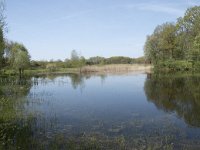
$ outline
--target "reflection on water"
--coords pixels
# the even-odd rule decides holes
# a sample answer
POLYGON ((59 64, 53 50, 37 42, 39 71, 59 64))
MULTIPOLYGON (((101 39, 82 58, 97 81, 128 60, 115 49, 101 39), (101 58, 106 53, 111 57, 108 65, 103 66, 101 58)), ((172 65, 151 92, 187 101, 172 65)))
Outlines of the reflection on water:
POLYGON ((200 127, 200 76, 186 76, 178 77, 153 75, 149 75, 145 83, 145 90, 148 100, 154 103, 157 107, 158 108, 163 110, 167 112, 176 112, 176 113, 179 117, 183 118, 185 122, 189 125, 196 127, 200 127))
POLYGON ((5 78, 0 78, 0 149, 133 149, 195 149, 200 148, 200 82, 199 84, 200 77, 196 76, 171 76, 151 74, 135 74, 113 75, 86 75, 69 74, 61 76, 43 76, 23 79, 5 78))

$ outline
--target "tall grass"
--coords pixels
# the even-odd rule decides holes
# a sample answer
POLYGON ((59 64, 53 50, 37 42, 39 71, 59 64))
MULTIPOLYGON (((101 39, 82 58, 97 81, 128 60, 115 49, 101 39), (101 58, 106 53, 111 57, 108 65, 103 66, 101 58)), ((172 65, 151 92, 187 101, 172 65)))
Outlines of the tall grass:
POLYGON ((126 72, 141 71, 150 71, 152 67, 151 65, 137 64, 120 64, 118 65, 114 64, 116 65, 111 65, 95 66, 86 66, 81 69, 82 74, 83 73, 98 72, 107 72, 105 73, 114 72, 126 72))

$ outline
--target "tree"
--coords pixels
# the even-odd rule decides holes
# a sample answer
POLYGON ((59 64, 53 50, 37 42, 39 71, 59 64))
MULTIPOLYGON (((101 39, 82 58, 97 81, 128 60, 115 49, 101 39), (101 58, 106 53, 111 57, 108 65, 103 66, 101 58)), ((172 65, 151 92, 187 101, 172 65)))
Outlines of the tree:
POLYGON ((24 72, 24 70, 28 68, 30 65, 30 57, 28 53, 29 52, 21 51, 17 51, 14 61, 13 67, 18 70, 19 70, 20 77, 24 72))
POLYGON ((14 66, 14 62, 17 55, 18 51, 22 51, 27 53, 28 55, 28 51, 24 45, 16 42, 11 42, 13 41, 9 42, 6 43, 5 56, 7 58, 9 66, 12 67, 14 66))
POLYGON ((28 52, 28 51, 24 45, 16 42, 7 42, 5 57, 7 58, 9 66, 14 69, 18 70, 20 75, 21 76, 24 71, 24 70, 28 68, 30 64, 30 56, 28 52))
POLYGON ((158 56, 159 52, 158 45, 159 44, 158 37, 155 35, 149 35, 151 36, 147 36, 147 39, 145 43, 144 50, 145 57, 146 61, 153 62, 151 63, 157 64, 157 63, 159 59, 159 54, 158 56))
POLYGON ((87 61, 86 63, 89 65, 97 65, 105 62, 105 58, 103 57, 95 56, 97 57, 90 57, 87 61))
POLYGON ((79 67, 79 64, 80 58, 76 50, 72 50, 71 55, 71 61, 72 67, 79 67))
POLYGON ((179 18, 178 21, 177 25, 179 29, 179 32, 184 32, 188 33, 189 37, 191 38, 190 41, 196 37, 200 31, 200 25, 199 27, 200 21, 200 6, 194 6, 196 7, 192 7, 188 9, 187 10, 183 18, 179 18))
POLYGON ((189 59, 190 60, 195 61, 200 61, 200 44, 199 46, 200 40, 200 6, 196 6, 188 9, 187 10, 184 16, 179 18, 178 19, 176 24, 170 23, 166 23, 156 27, 153 33, 149 36, 147 38, 144 48, 144 52, 146 60, 147 61, 153 62, 155 64, 159 64, 165 62, 173 62, 178 60, 179 62, 183 62, 187 63, 189 59))
POLYGON ((174 53, 175 49, 176 30, 176 26, 172 23, 164 23, 164 24, 157 26, 152 35, 148 36, 145 45, 144 50, 146 58, 149 61, 156 63, 161 60, 162 61, 169 59, 174 59, 176 58, 174 53))
POLYGON ((195 61, 200 61, 200 34, 197 36, 196 37, 193 43, 193 48, 190 52, 190 58, 191 60, 197 62, 195 61))
POLYGON ((71 55, 71 60, 73 61, 75 61, 79 60, 80 57, 79 56, 76 50, 72 50, 71 55))
POLYGON ((0 27, 0 68, 4 67, 3 66, 3 58, 5 46, 4 42, 4 38, 3 31, 2 27, 0 27))
POLYGON ((187 10, 183 18, 178 18, 177 25, 177 50, 178 48, 179 52, 183 52, 181 54, 183 59, 187 59, 190 58, 191 52, 189 51, 193 51, 194 45, 194 41, 196 37, 200 32, 200 25, 199 27, 200 21, 200 6, 196 6, 188 9, 187 10))
POLYGON ((3 66, 3 58, 5 46, 4 37, 5 22, 5 19, 4 12, 5 8, 4 1, 0 1, 0 68, 4 67, 3 66))
POLYGON ((70 62, 72 67, 77 67, 78 69, 79 67, 80 73, 82 68, 86 63, 86 61, 84 57, 83 56, 79 56, 76 50, 72 50, 71 54, 71 58, 70 62))

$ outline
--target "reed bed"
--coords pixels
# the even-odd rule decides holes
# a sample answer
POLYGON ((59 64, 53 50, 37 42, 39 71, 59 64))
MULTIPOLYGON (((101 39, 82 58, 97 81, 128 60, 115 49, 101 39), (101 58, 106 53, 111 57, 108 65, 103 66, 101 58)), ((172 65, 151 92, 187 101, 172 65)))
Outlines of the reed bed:
POLYGON ((152 67, 151 65, 137 64, 121 64, 119 65, 111 65, 95 66, 86 66, 81 69, 81 72, 85 73, 98 72, 108 73, 119 72, 130 72, 141 71, 148 72, 150 71, 152 67))

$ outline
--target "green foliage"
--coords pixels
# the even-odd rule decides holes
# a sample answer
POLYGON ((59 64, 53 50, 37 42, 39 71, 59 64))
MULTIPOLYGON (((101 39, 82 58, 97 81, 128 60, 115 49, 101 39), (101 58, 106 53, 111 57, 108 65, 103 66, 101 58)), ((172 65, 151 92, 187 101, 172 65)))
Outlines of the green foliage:
POLYGON ((190 51, 189 56, 190 60, 195 61, 200 61, 200 33, 199 35, 195 37, 195 39, 193 43, 193 47, 190 51))
POLYGON ((70 60, 66 59, 66 67, 71 68, 79 68, 81 70, 82 67, 85 66, 86 62, 86 60, 83 56, 79 56, 76 50, 72 50, 71 55, 71 59, 70 60))
POLYGON ((92 57, 86 60, 86 64, 89 65, 101 65, 116 64, 130 64, 139 63, 143 64, 143 63, 147 62, 144 57, 134 58, 119 56, 115 56, 108 58, 107 58, 96 56, 97 57, 92 57))
POLYGON ((106 58, 97 56, 95 57, 90 57, 86 62, 87 65, 93 65, 104 64, 105 63, 105 59, 106 58))
POLYGON ((6 47, 4 51, 5 51, 5 54, 4 59, 7 61, 5 61, 8 68, 13 68, 11 69, 19 70, 20 76, 24 71, 24 70, 30 67, 30 56, 27 49, 26 48, 23 44, 20 44, 16 42, 7 42, 6 45, 6 47))
POLYGON ((5 46, 4 42, 4 38, 3 31, 2 27, 0 27, 0 68, 4 67, 3 66, 3 58, 5 46))
POLYGON ((111 57, 107 59, 106 60, 106 64, 131 64, 132 59, 128 57, 116 56, 115 57, 111 57))
POLYGON ((5 6, 4 1, 0 1, 0 70, 4 65, 4 56, 3 58, 5 46, 4 35, 5 23, 6 25, 5 21, 5 17, 4 14, 5 6))
POLYGON ((48 65, 47 63, 46 69, 51 72, 56 71, 57 68, 56 64, 50 63, 48 65))
POLYGON ((17 51, 16 55, 15 53, 15 58, 13 64, 13 68, 17 69, 15 70, 22 69, 23 70, 28 68, 30 64, 30 58, 27 52, 23 51, 17 51))
POLYGON ((184 61, 176 61, 171 60, 167 61, 162 61, 156 64, 155 67, 155 68, 160 70, 164 70, 167 71, 165 70, 172 71, 186 71, 193 70, 193 66, 192 62, 184 61))
POLYGON ((80 59, 78 54, 76 50, 72 50, 71 55, 71 59, 72 61, 76 61, 80 59))
POLYGON ((152 35, 147 37, 147 40, 145 44, 144 51, 145 55, 147 60, 154 62, 152 63, 157 63, 157 61, 162 60, 172 59, 176 56, 174 56, 175 46, 175 34, 176 28, 174 24, 170 23, 165 23, 165 24, 158 26, 157 26, 152 35))
POLYGON ((200 69, 200 61, 198 61, 193 64, 193 69, 194 71, 198 71, 199 73, 200 69))
POLYGON ((189 8, 186 12, 183 18, 178 18, 178 22, 174 24, 170 23, 166 23, 162 25, 158 26, 157 26, 152 35, 148 36, 144 47, 145 58, 146 60, 152 62, 158 69, 165 67, 170 70, 198 70, 198 68, 194 69, 191 69, 191 65, 192 63, 192 67, 196 67, 195 62, 200 61, 200 25, 199 27, 200 21, 200 6, 194 6, 196 7, 189 8))
POLYGON ((45 61, 32 61, 30 62, 31 68, 32 69, 46 69, 47 64, 51 62, 45 61))
POLYGON ((144 56, 143 57, 133 58, 131 63, 134 64, 143 64, 148 63, 146 64, 151 63, 147 60, 146 60, 144 56))

